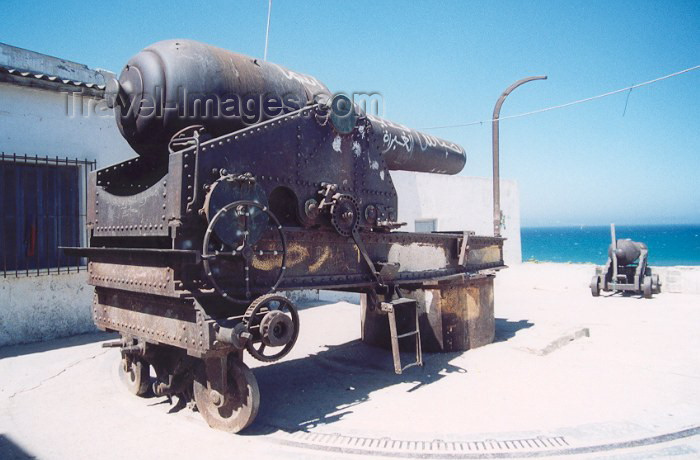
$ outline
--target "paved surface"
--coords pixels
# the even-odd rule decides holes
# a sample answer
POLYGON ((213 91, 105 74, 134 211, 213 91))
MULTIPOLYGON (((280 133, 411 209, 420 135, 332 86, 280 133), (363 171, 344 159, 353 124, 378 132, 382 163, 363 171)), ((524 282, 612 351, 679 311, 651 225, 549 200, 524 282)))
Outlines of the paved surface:
POLYGON ((136 398, 122 388, 117 375, 118 351, 100 348, 100 342, 112 338, 105 334, 92 334, 37 344, 0 349, 0 458, 184 458, 227 455, 265 458, 357 458, 361 455, 433 458, 481 458, 531 456, 565 456, 605 458, 698 457, 700 453, 700 295, 661 294, 650 300, 617 295, 592 299, 587 286, 594 269, 587 265, 523 264, 499 273, 496 288, 497 342, 465 353, 426 355, 426 367, 393 375, 390 353, 359 343, 360 307, 347 303, 307 306, 300 312, 302 329, 298 345, 285 360, 267 366, 245 357, 259 381, 262 405, 256 423, 243 435, 230 435, 209 429, 196 412, 178 410, 164 398, 136 398))

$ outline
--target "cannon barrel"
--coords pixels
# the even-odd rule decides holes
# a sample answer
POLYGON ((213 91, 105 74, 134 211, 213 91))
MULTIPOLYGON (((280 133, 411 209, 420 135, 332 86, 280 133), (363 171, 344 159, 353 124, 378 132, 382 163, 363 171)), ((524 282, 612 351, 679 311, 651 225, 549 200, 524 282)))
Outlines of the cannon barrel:
MULTIPOLYGON (((301 108, 310 104, 330 100, 331 94, 327 87, 315 78, 286 69, 276 64, 252 58, 192 40, 168 40, 153 44, 132 57, 122 71, 118 79, 107 84, 107 98, 116 109, 115 116, 120 132, 139 155, 157 160, 168 155, 168 143, 174 134, 190 125, 203 125, 214 137, 227 134, 301 108)), ((450 174, 457 174, 464 166, 467 157, 461 146, 380 118, 369 116, 372 128, 371 141, 382 154, 389 169, 450 174)))
POLYGON ((122 71, 118 80, 107 87, 108 96, 114 99, 116 121, 122 134, 136 152, 143 156, 168 156, 167 144, 173 135, 187 126, 202 125, 214 136, 223 135, 300 108, 322 96, 328 97, 329 90, 315 78, 288 70, 280 66, 191 40, 167 40, 153 44, 132 57, 122 71))
MULTIPOLYGON (((630 239, 618 239, 617 242, 615 252, 617 259, 619 265, 628 265, 633 263, 640 257, 642 249, 647 249, 647 246, 643 243, 635 242, 630 239)), ((608 252, 609 257, 612 258, 613 247, 611 243, 609 247, 608 252)))
POLYGON ((466 162, 466 155, 464 150, 460 145, 412 129, 377 117, 369 116, 372 126, 373 141, 383 155, 385 162, 390 170, 399 170, 445 174, 456 174, 462 170, 466 162))

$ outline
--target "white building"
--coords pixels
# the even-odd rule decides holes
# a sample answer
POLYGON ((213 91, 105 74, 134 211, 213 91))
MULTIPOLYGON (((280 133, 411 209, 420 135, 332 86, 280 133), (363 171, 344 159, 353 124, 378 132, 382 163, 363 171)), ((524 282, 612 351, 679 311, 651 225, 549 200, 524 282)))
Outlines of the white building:
MULTIPOLYGON (((122 161, 135 155, 118 130, 112 112, 108 110, 103 99, 105 81, 114 73, 6 45, 0 45, 0 192, 0 346, 49 339, 93 330, 89 307, 92 300, 92 289, 88 284, 84 265, 61 255, 58 246, 85 244, 85 179, 88 171, 122 161)), ((399 221, 407 222, 409 231, 473 230, 478 234, 490 235, 492 231, 491 179, 403 172, 392 172, 399 197, 399 221)), ((502 208, 506 218, 504 234, 508 239, 505 248, 506 263, 517 263, 521 261, 519 202, 517 186, 513 181, 502 181, 502 208)))

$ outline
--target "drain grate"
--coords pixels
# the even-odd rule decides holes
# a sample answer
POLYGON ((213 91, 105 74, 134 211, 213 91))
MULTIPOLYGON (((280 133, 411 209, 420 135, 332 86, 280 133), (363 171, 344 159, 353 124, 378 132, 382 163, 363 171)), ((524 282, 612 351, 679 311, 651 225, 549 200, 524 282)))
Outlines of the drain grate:
POLYGON ((412 441, 391 439, 387 437, 379 438, 352 436, 335 434, 299 431, 290 433, 286 433, 276 439, 288 444, 308 448, 353 453, 394 454, 424 457, 429 457, 433 454, 440 455, 480 454, 518 452, 528 452, 555 449, 569 448, 569 444, 563 436, 548 437, 544 436, 529 438, 506 440, 497 440, 493 439, 469 441, 446 441, 437 439, 430 441, 412 441))
POLYGON ((352 454, 429 459, 436 458, 465 459, 480 459, 561 456, 568 455, 587 454, 654 445, 700 435, 700 426, 693 426, 678 431, 637 439, 616 441, 600 444, 572 447, 563 436, 541 436, 530 438, 503 440, 488 439, 477 441, 445 441, 436 439, 432 441, 414 441, 396 440, 386 437, 380 438, 362 437, 301 431, 291 432, 281 432, 274 439, 282 444, 302 448, 352 454))

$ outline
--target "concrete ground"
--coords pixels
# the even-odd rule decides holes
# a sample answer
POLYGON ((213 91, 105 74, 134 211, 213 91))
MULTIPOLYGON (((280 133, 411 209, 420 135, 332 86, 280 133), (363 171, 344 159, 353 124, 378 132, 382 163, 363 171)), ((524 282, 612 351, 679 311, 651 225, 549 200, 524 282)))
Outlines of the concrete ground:
POLYGON ((113 337, 106 334, 89 334, 61 340, 0 349, 0 458, 187 458, 220 455, 256 458, 295 458, 314 459, 383 456, 423 458, 478 458, 560 456, 605 458, 700 457, 700 296, 662 293, 652 299, 606 294, 593 299, 587 285, 593 273, 592 265, 522 264, 498 273, 496 287, 496 343, 463 353, 425 355, 425 368, 411 368, 402 376, 393 375, 390 352, 361 344, 359 306, 343 302, 302 307, 300 340, 290 355, 278 363, 263 365, 246 356, 260 384, 261 408, 256 422, 243 434, 231 435, 209 429, 197 413, 171 405, 165 398, 136 398, 123 389, 117 375, 118 350, 100 348, 100 342, 113 337))

